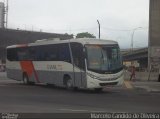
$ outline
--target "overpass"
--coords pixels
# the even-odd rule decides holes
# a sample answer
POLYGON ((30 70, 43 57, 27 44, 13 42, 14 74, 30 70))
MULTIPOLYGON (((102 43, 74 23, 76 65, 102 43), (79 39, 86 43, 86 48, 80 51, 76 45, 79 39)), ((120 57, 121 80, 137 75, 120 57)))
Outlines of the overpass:
POLYGON ((147 48, 134 49, 131 53, 131 51, 127 49, 124 53, 124 49, 122 53, 124 63, 125 62, 127 62, 130 61, 128 62, 133 61, 139 61, 137 62, 141 65, 139 66, 142 67, 147 68, 148 64, 148 48, 146 47, 147 48))

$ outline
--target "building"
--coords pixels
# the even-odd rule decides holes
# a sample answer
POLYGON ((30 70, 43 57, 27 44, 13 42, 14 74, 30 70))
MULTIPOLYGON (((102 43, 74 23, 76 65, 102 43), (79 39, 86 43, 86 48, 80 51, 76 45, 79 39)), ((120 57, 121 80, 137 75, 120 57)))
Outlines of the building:
POLYGON ((4 23, 5 19, 4 21, 5 18, 5 14, 4 16, 5 10, 4 3, 0 2, 0 28, 4 28, 4 23))
POLYGON ((72 35, 64 34, 49 33, 41 32, 24 31, 20 30, 8 29, 0 29, 0 64, 2 60, 2 63, 5 63, 6 55, 6 47, 12 45, 17 44, 21 44, 32 43, 36 41, 37 40, 52 38, 60 38, 60 40, 70 39, 74 37, 72 35))

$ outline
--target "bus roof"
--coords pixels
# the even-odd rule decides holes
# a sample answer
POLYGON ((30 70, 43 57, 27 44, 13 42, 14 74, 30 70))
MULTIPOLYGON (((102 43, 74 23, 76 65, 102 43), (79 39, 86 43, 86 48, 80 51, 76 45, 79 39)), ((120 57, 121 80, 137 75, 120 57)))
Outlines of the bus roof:
POLYGON ((21 47, 34 46, 41 45, 56 44, 64 43, 75 42, 80 43, 84 45, 87 44, 119 44, 115 41, 111 40, 100 39, 92 38, 79 38, 75 39, 61 40, 54 40, 54 37, 53 39, 49 39, 39 40, 34 43, 25 44, 15 45, 9 46, 6 48, 14 48, 21 47))

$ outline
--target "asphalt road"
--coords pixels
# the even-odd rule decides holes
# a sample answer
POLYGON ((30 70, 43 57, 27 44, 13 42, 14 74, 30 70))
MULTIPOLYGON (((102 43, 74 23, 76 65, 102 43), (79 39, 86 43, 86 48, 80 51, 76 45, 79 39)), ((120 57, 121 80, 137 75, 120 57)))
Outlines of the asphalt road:
POLYGON ((49 87, 44 85, 40 85, 28 86, 24 85, 20 82, 14 81, 15 80, 10 80, 6 78, 5 74, 0 73, 0 112, 3 113, 9 112, 16 113, 49 113, 64 112, 68 113, 91 112, 160 112, 160 93, 149 92, 144 90, 125 89, 120 87, 116 88, 107 88, 101 93, 96 93, 92 91, 79 90, 77 91, 70 91, 66 90, 63 88, 53 87, 49 87))

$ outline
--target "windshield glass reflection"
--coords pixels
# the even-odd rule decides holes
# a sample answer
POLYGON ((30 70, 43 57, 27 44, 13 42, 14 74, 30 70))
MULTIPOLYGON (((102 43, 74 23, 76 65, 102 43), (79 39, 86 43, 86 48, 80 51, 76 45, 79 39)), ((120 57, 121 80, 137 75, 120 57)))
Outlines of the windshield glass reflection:
POLYGON ((87 60, 88 70, 91 70, 97 72, 105 71, 106 72, 111 72, 122 68, 122 59, 120 54, 120 50, 118 46, 119 45, 86 45, 87 56, 87 60))

